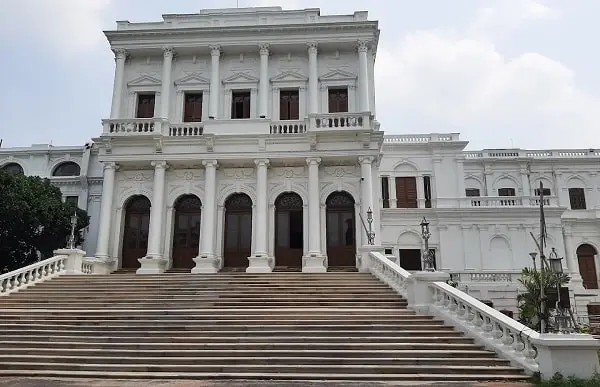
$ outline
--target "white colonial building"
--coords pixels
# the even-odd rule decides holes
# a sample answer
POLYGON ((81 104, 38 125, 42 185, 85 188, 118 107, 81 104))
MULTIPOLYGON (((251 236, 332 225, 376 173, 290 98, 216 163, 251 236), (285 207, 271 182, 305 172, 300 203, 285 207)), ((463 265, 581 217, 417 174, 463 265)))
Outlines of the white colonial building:
POLYGON ((111 112, 93 146, 77 147, 36 146, 19 149, 0 149, 0 167, 49 177, 92 215, 85 247, 89 255, 110 263, 114 269, 134 269, 141 273, 159 273, 173 268, 202 274, 232 269, 266 273, 279 268, 318 272, 335 267, 361 267, 361 248, 367 244, 367 212, 373 212, 374 243, 408 270, 420 270, 423 245, 420 223, 425 216, 431 225, 430 247, 437 269, 453 273, 462 287, 477 298, 492 300, 497 308, 515 311, 519 270, 532 265, 529 253, 536 248, 530 234, 539 235, 539 183, 543 182, 549 247, 555 247, 572 279, 570 286, 577 311, 584 314, 587 304, 600 303, 598 290, 600 235, 600 150, 530 150, 510 149, 467 151, 458 134, 385 135, 376 119, 374 69, 379 32, 378 23, 367 19, 367 12, 323 17, 317 9, 284 11, 278 7, 201 10, 198 14, 163 15, 163 21, 148 23, 117 22, 117 30, 105 32, 117 59, 111 112), (69 176, 57 173, 63 165, 73 166, 69 176))

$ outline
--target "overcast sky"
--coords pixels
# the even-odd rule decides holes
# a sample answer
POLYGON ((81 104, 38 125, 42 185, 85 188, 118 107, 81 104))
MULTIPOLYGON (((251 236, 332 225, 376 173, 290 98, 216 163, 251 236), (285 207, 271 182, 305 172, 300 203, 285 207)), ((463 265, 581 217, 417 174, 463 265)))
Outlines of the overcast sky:
MULTIPOLYGON (((320 7, 323 14, 350 13, 356 10, 368 10, 370 19, 380 20, 381 36, 376 65, 377 118, 387 134, 458 132, 470 143, 468 149, 519 147, 533 149, 556 148, 600 148, 600 57, 596 42, 600 32, 598 0, 346 0, 239 0, 239 6, 282 5, 285 9, 320 7)), ((115 61, 101 30, 116 28, 115 20, 158 21, 163 13, 193 13, 202 8, 236 7, 236 0, 206 1, 194 0, 0 0, 0 49, 2 53, 0 79, 0 138, 4 139, 3 148, 51 142, 55 145, 75 145, 84 143, 101 132, 101 119, 109 116, 115 61)))

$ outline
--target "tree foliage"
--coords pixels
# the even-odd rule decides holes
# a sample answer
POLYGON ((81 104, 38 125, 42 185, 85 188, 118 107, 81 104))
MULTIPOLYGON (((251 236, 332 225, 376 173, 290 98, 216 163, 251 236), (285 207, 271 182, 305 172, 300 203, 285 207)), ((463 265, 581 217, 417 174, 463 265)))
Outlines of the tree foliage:
POLYGON ((541 329, 541 322, 543 318, 547 322, 551 311, 555 308, 555 304, 546 296, 552 292, 555 293, 558 286, 562 286, 569 282, 570 278, 565 274, 556 274, 550 270, 546 269, 542 270, 535 270, 528 268, 523 268, 519 281, 523 286, 525 292, 518 294, 517 298, 520 320, 521 323, 537 331, 541 329), (541 309, 541 294, 540 279, 543 280, 545 295, 545 306, 543 315, 541 309))
MULTIPOLYGON (((28 176, 7 172, 0 170, 0 273, 8 272, 52 256, 54 250, 65 247, 71 232, 71 217, 76 211, 78 216, 77 231, 89 226, 89 218, 86 211, 80 209, 72 204, 63 202, 60 189, 52 185, 49 180, 34 176, 28 176)), ((76 246, 83 242, 82 233, 76 232, 76 246)))

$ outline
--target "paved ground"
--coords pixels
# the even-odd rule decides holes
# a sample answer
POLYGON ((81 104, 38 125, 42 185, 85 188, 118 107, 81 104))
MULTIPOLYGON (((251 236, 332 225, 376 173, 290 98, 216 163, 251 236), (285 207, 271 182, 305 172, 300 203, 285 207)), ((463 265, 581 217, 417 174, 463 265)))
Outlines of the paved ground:
POLYGON ((179 381, 153 380, 102 380, 80 379, 50 379, 28 378, 0 378, 0 387, 266 387, 347 387, 381 387, 394 385, 413 386, 442 387, 525 387, 531 385, 522 383, 454 383, 434 384, 421 382, 417 383, 413 382, 408 382, 401 384, 393 383, 352 383, 330 382, 305 382, 263 381, 179 381))

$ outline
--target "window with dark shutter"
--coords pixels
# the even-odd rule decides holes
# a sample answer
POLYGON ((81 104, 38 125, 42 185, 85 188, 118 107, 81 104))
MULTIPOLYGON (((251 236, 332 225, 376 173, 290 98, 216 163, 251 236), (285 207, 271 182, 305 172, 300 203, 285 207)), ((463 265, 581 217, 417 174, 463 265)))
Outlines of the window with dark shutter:
POLYGON ((328 91, 328 99, 329 113, 343 113, 348 112, 348 88, 329 88, 328 91))
POLYGON ((417 197, 416 177, 396 177, 396 186, 397 208, 418 208, 417 197))
POLYGON ((280 120, 299 120, 299 90, 280 90, 280 120))
POLYGON ((479 197, 480 195, 480 189, 476 188, 467 188, 465 191, 466 196, 469 197, 479 197))
POLYGON ((585 192, 584 188, 569 188, 568 190, 571 209, 576 210, 584 210, 587 208, 586 205, 585 192))
POLYGON ((381 182, 382 204, 383 208, 389 208, 390 206, 389 193, 390 195, 389 188, 389 177, 385 176, 381 178, 381 182))
POLYGON ((423 177, 424 185, 424 192, 425 204, 425 208, 431 208, 431 177, 429 176, 425 176, 423 177))
MULTIPOLYGON (((550 188, 543 188, 542 192, 543 194, 543 196, 551 196, 551 192, 550 188)), ((540 196, 540 189, 538 188, 537 187, 534 191, 535 196, 540 196)))
POLYGON ((202 122, 202 109, 203 97, 202 93, 185 93, 184 117, 183 122, 202 122))
POLYGON ((231 119, 246 119, 250 118, 250 103, 251 97, 249 91, 233 91, 232 94, 232 106, 231 119))
POLYGON ((155 102, 155 94, 139 94, 138 97, 137 109, 137 113, 136 118, 154 118, 155 102))
POLYGON ((498 196, 505 196, 503 197, 510 196, 516 196, 516 192, 514 188, 499 188, 498 191, 498 196))

